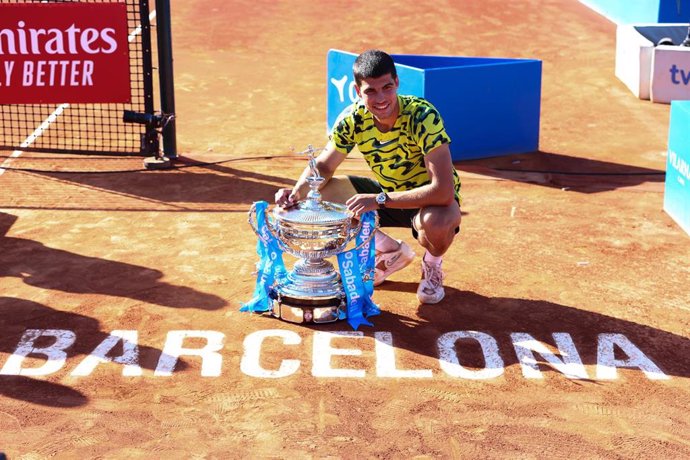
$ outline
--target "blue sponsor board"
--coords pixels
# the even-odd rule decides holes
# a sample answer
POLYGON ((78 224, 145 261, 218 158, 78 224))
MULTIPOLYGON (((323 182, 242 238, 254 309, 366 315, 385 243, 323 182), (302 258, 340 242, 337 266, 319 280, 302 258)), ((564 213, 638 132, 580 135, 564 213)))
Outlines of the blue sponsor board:
POLYGON ((666 169, 664 203, 664 209, 679 225, 685 231, 690 235, 690 101, 672 101, 671 110, 667 162, 666 169))
MULTIPOLYGON (((540 60, 472 57, 460 57, 409 55, 393 55, 400 82, 399 94, 409 94, 423 97, 430 101, 441 113, 452 142, 451 149, 454 161, 538 151, 539 132, 542 64, 540 60)), ((355 54, 338 50, 330 50, 328 54, 327 127, 329 132, 339 115, 357 99, 352 72, 352 66, 356 58, 355 54)))
POLYGON ((579 0, 584 4, 610 20, 618 24, 645 23, 685 23, 690 22, 690 0, 579 0))

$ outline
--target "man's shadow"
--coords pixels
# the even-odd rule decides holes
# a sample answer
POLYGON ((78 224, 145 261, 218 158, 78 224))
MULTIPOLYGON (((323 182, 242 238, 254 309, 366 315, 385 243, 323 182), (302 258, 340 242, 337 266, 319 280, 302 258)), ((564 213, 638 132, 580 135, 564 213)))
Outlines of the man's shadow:
POLYGON ((0 277, 15 277, 23 280, 25 284, 41 288, 73 293, 103 294, 112 296, 129 298, 167 307, 213 310, 220 309, 226 305, 226 301, 218 296, 200 292, 185 286, 178 286, 162 282, 163 273, 157 270, 131 264, 81 255, 64 250, 51 248, 33 240, 5 236, 6 232, 17 218, 8 214, 0 213, 0 277))
MULTIPOLYGON (((393 334, 394 347, 408 350, 421 355, 438 358, 439 352, 436 343, 439 336, 449 331, 478 331, 491 335, 497 342, 505 367, 519 364, 510 336, 514 332, 528 333, 537 340, 555 346, 552 333, 561 332, 570 334, 584 365, 597 365, 597 335, 605 333, 623 334, 665 373, 670 376, 690 377, 690 339, 656 328, 573 307, 546 301, 500 297, 488 297, 469 291, 463 291, 446 286, 446 297, 437 305, 419 305, 416 316, 406 316, 386 311, 385 304, 381 305, 381 314, 370 318, 374 326, 373 330, 364 326, 359 329, 367 335, 373 335, 375 331, 389 331, 393 334)), ((478 346, 469 345, 458 352, 461 365, 471 368, 485 368, 484 356, 478 346)), ((417 283, 389 281, 375 289, 403 291, 414 297, 417 287, 417 283)), ((343 330, 343 323, 334 323, 327 326, 326 330, 343 330)), ((549 372, 552 368, 540 365, 541 370, 549 372)), ((626 355, 622 354, 615 359, 625 359, 626 355)))
MULTIPOLYGON (((70 312, 59 311, 29 300, 0 296, 0 353, 10 355, 14 353, 26 329, 53 329, 73 331, 76 336, 75 342, 64 350, 68 359, 91 354, 110 334, 101 330, 99 322, 94 318, 70 312)), ((88 397, 79 391, 60 384, 20 375, 0 375, 0 396, 27 401, 36 404, 54 407, 78 407, 88 403, 88 397)), ((154 370, 162 354, 161 350, 137 344, 128 345, 137 345, 138 351, 137 365, 144 369, 154 370)), ((53 336, 39 337, 34 344, 36 348, 51 347, 56 342, 53 336)), ((110 359, 122 356, 126 344, 121 339, 107 355, 110 359)), ((188 366, 183 360, 177 360, 176 371, 185 370, 188 366)), ((68 361, 58 372, 64 372, 71 365, 76 367, 77 360, 68 361)), ((94 373, 103 372, 99 369, 113 365, 103 363, 95 368, 94 373)), ((45 360, 47 356, 37 353, 28 355, 34 356, 40 360, 45 360)), ((33 366, 23 363, 23 367, 40 367, 40 363, 33 366)), ((0 367, 6 365, 6 360, 0 363, 0 367)))

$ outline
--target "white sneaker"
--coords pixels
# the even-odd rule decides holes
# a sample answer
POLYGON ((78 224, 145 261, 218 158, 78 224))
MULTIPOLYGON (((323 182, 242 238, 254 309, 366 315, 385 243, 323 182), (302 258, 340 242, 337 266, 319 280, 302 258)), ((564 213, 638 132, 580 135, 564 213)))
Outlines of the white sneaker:
POLYGON ((422 258, 422 277, 417 292, 417 297, 420 302, 424 304, 435 304, 441 301, 445 297, 445 292, 442 283, 444 276, 441 266, 441 263, 437 264, 427 262, 422 258))
POLYGON ((377 286, 384 282, 386 278, 395 272, 402 269, 411 263, 415 256, 414 252, 405 242, 398 240, 399 245, 398 249, 389 252, 376 254, 375 267, 374 286, 377 286))

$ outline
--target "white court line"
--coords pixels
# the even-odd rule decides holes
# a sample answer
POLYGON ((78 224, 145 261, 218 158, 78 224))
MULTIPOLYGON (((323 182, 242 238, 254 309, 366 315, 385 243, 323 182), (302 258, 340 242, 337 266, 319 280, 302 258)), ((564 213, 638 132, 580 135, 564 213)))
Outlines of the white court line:
MULTIPOLYGON (((43 132, 47 130, 52 123, 69 107, 69 103, 63 103, 58 106, 42 123, 39 127, 20 144, 19 148, 26 148, 33 144, 36 139, 41 136, 43 132)), ((0 176, 2 176, 13 159, 17 158, 22 154, 22 150, 14 150, 11 154, 0 166, 0 176)), ((140 26, 137 26, 128 36, 128 42, 132 42, 142 31, 140 26)), ((153 20, 156 16, 156 12, 154 9, 149 16, 149 21, 153 20)))

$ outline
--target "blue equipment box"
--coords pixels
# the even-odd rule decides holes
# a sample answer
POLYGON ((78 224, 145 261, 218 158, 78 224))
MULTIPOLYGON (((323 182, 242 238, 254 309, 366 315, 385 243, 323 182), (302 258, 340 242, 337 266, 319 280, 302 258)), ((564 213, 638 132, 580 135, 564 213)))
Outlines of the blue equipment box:
MULTIPOLYGON (((451 146, 452 158, 456 161, 538 151, 539 136, 542 62, 540 60, 496 58, 411 55, 391 55, 395 61, 400 83, 399 94, 409 94, 426 98, 440 111, 452 142, 451 146)), ((329 132, 339 115, 357 98, 351 69, 357 55, 339 50, 329 50, 328 55, 327 127, 329 132)))
POLYGON ((664 201, 663 208, 673 218, 684 231, 690 235, 690 101, 671 101, 671 110, 665 184, 664 201))

